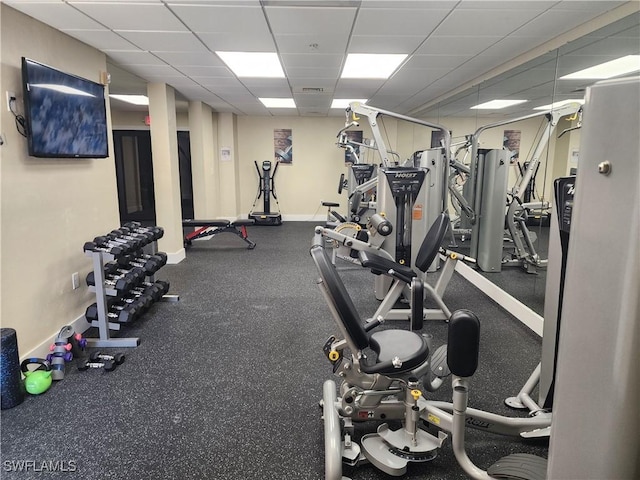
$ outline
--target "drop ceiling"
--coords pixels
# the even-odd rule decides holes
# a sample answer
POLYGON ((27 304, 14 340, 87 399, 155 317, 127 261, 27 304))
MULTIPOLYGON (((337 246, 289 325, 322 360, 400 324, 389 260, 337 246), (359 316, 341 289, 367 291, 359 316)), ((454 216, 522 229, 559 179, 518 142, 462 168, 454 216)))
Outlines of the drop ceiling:
MULTIPOLYGON (((333 98, 367 98, 369 104, 403 114, 441 116, 469 114, 469 106, 496 98, 524 98, 529 101, 500 114, 516 114, 546 103, 552 98, 573 98, 585 88, 585 81, 553 82, 560 75, 623 55, 640 53, 640 20, 637 1, 566 1, 388 0, 281 0, 109 0, 1 0, 8 5, 106 53, 111 76, 110 93, 145 94, 147 82, 165 82, 174 87, 180 99, 202 101, 218 112, 233 112, 240 115, 343 115, 329 107, 333 98), (277 51, 287 78, 236 78, 214 51, 277 51), (388 80, 339 79, 347 53, 404 53, 410 55, 388 80), (555 51, 547 52, 526 61, 517 61, 563 35, 574 35, 583 28, 588 33, 555 51), (294 97, 297 109, 266 109, 257 97, 294 97), (604 24, 612 24, 592 32, 586 25, 604 24), (503 65, 514 66, 492 78, 490 73, 504 70, 503 65)), ((135 109, 115 100, 111 101, 114 109, 135 109)))

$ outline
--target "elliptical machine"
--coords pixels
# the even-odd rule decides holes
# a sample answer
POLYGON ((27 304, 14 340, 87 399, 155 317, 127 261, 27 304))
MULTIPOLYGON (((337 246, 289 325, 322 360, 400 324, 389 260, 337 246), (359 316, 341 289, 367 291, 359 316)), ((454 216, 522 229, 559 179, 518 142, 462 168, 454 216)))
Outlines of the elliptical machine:
POLYGON ((279 205, 277 197, 275 193, 274 179, 280 162, 276 162, 273 172, 271 170, 272 162, 268 160, 262 161, 262 173, 256 160, 254 163, 260 179, 258 192, 247 218, 255 220, 255 225, 265 225, 276 226, 282 224, 282 218, 279 209, 279 205), (270 198, 272 195, 275 200, 278 208, 278 212, 271 212, 270 207, 270 198), (255 212, 256 203, 261 196, 263 199, 263 212, 255 212))

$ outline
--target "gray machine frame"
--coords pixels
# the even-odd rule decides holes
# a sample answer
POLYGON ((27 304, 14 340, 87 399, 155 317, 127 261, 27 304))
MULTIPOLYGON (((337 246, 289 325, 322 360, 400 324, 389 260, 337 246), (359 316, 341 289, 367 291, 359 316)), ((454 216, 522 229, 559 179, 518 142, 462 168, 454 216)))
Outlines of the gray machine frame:
POLYGON ((502 266, 520 266, 530 273, 535 273, 537 268, 546 268, 546 260, 540 258, 534 246, 535 240, 534 235, 528 230, 522 214, 524 210, 529 208, 544 209, 550 206, 543 202, 523 204, 523 197, 540 163, 542 155, 560 119, 568 115, 577 115, 581 108, 580 103, 572 103, 545 111, 481 126, 470 136, 471 148, 471 162, 469 166, 469 179, 464 190, 464 196, 453 194, 461 205, 463 226, 471 228, 471 246, 470 255, 478 260, 478 266, 482 271, 493 272, 501 271, 502 266), (482 133, 493 128, 545 115, 547 123, 539 138, 524 174, 509 193, 506 188, 508 159, 502 157, 496 160, 494 154, 485 153, 484 159, 492 161, 487 164, 480 159, 479 139, 482 133), (509 234, 515 248, 514 259, 503 259, 502 248, 502 240, 497 241, 500 248, 489 246, 499 238, 503 239, 505 219, 509 234), (505 213, 505 202, 508 194, 510 198, 505 213))
POLYGON ((605 478, 640 478, 640 410, 637 405, 640 394, 640 365, 638 361, 640 348, 640 162, 640 147, 638 136, 640 129, 640 76, 600 82, 586 90, 580 154, 566 272, 562 320, 558 349, 556 388, 554 398, 554 420, 551 434, 548 478, 600 479, 605 478), (597 419, 597 435, 594 435, 594 422, 587 419, 597 419))

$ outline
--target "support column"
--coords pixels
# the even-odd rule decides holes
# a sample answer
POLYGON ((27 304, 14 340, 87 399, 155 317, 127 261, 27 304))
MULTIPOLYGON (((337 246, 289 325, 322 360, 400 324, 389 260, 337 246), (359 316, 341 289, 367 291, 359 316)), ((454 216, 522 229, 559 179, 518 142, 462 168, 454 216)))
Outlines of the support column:
POLYGON ((218 131, 219 149, 230 149, 230 156, 219 155, 219 174, 220 196, 220 205, 219 214, 224 217, 234 218, 246 218, 247 212, 240 212, 239 171, 237 152, 237 118, 235 114, 226 112, 218 114, 218 131))
POLYGON ((213 112, 209 106, 199 101, 191 101, 189 105, 189 121, 191 156, 194 209, 194 218, 199 219, 216 219, 218 185, 216 181, 217 173, 216 153, 217 149, 217 129, 214 131, 213 112))
POLYGON ((183 245, 181 197, 180 191, 175 102, 175 93, 173 88, 163 83, 149 83, 147 89, 149 100, 149 111, 151 122, 150 126, 156 213, 156 223, 164 228, 165 233, 158 243, 158 249, 168 253, 168 263, 177 263, 186 257, 183 245))

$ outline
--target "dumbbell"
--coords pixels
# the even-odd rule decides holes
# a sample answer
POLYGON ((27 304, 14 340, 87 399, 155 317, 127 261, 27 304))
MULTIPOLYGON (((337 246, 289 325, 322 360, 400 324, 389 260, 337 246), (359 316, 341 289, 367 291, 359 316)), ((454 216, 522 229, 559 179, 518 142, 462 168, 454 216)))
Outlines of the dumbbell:
POLYGON ((170 286, 169 282, 159 280, 153 283, 143 282, 140 286, 146 286, 146 289, 153 289, 151 295, 153 296, 155 301, 159 301, 169 290, 170 286))
MULTIPOLYGON (((107 301, 107 320, 112 320, 118 323, 132 323, 141 313, 141 305, 116 303, 112 301, 107 301)), ((90 322, 98 319, 98 308, 97 303, 92 303, 86 310, 85 315, 88 321, 90 322)))
MULTIPOLYGON (((130 289, 141 282, 145 278, 138 272, 116 275, 105 273, 105 279, 104 283, 107 287, 111 287, 121 293, 130 289)), ((95 286, 95 273, 90 271, 86 278, 86 282, 88 286, 95 286)))
POLYGON ((104 264, 104 270, 106 275, 117 276, 122 275, 126 275, 130 276, 133 280, 136 285, 138 281, 143 281, 150 273, 143 268, 138 266, 129 266, 132 268, 128 268, 116 262, 108 262, 104 264))
POLYGON ((95 252, 97 251, 112 254, 110 255, 117 256, 122 255, 126 251, 128 251, 128 249, 120 245, 106 247, 95 242, 86 242, 83 247, 83 252, 91 251, 95 252))
POLYGON ((97 369, 102 368, 108 372, 115 370, 118 364, 111 360, 107 360, 103 362, 95 362, 87 361, 83 362, 78 366, 78 370, 83 371, 90 369, 97 369))
POLYGON ((107 236, 113 239, 117 239, 134 240, 139 241, 142 246, 146 245, 154 241, 153 233, 149 232, 134 232, 127 229, 120 228, 122 229, 116 229, 111 231, 107 236))
POLYGON ((112 249, 119 248, 122 254, 126 254, 134 252, 137 250, 136 246, 129 242, 117 242, 112 240, 105 236, 99 236, 94 238, 93 242, 86 242, 88 243, 92 243, 96 245, 101 248, 112 249))
POLYGON ((166 264, 166 257, 153 255, 143 259, 141 256, 135 256, 129 255, 119 259, 118 262, 121 267, 138 267, 143 269, 147 272, 149 276, 153 274, 166 264))
POLYGON ((95 351, 90 354, 89 359, 91 362, 110 361, 114 362, 117 365, 121 365, 125 360, 125 355, 121 353, 117 353, 113 355, 103 354, 99 351, 95 351))
POLYGON ((124 224, 121 228, 127 228, 133 231, 137 232, 148 231, 153 232, 156 237, 156 240, 163 237, 164 232, 164 228, 156 226, 148 227, 144 227, 138 222, 132 221, 124 224))
POLYGON ((93 241, 98 244, 102 244, 123 245, 129 248, 126 253, 131 253, 135 252, 139 250, 144 246, 142 241, 138 239, 128 239, 122 238, 112 234, 100 235, 102 236, 95 237, 93 241))
POLYGON ((147 311, 156 300, 151 292, 147 292, 146 289, 140 292, 138 289, 134 289, 127 292, 126 296, 120 297, 119 300, 123 303, 133 305, 139 309, 141 314, 147 311))

